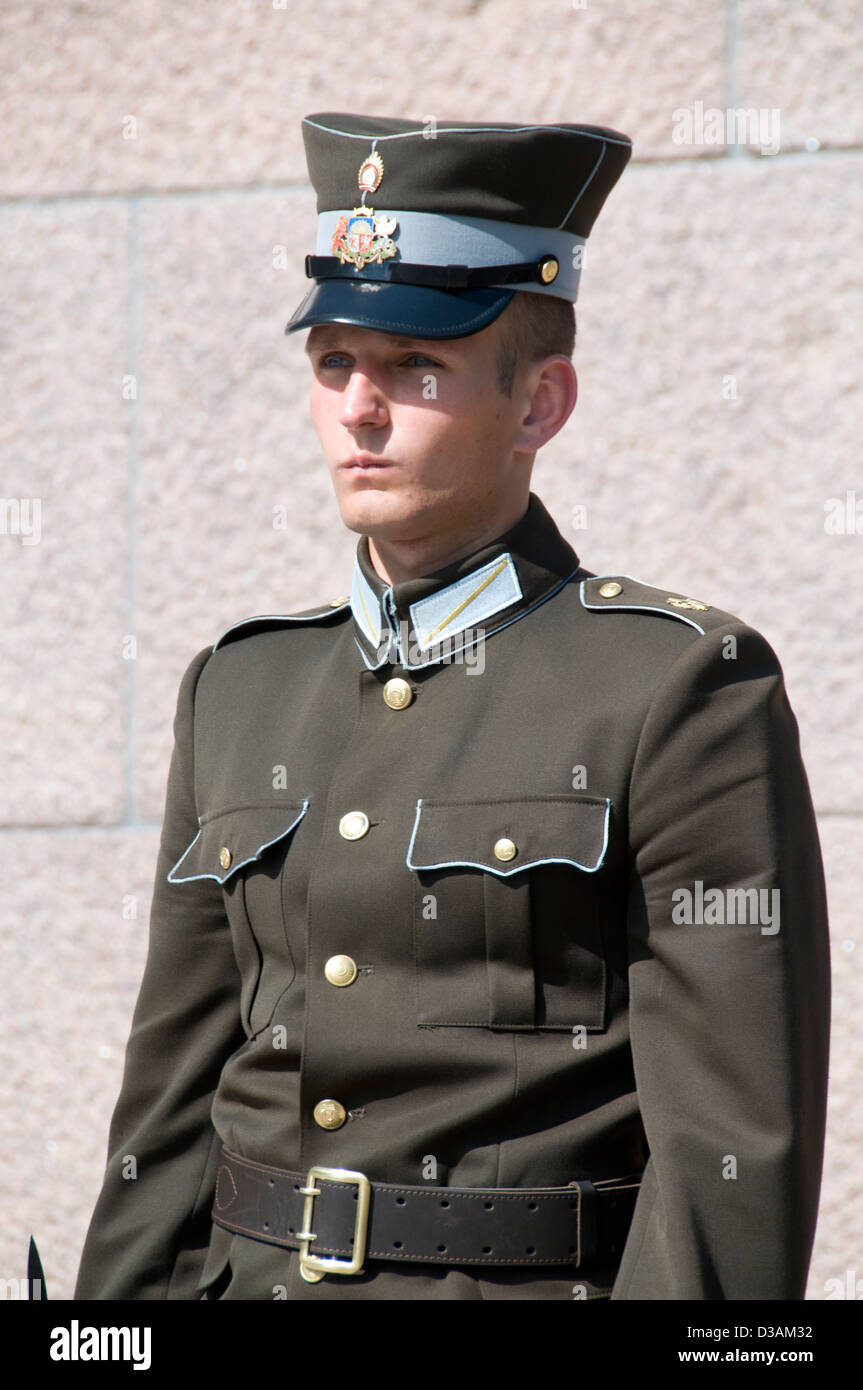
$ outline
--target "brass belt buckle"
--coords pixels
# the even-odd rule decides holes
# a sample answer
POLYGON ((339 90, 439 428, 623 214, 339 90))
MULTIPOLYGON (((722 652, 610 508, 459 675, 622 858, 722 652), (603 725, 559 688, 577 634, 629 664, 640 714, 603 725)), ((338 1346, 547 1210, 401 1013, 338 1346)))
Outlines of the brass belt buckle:
POLYGON ((371 1190, 371 1183, 364 1173, 316 1165, 309 1168, 305 1186, 299 1189, 305 1197, 302 1220, 303 1230, 298 1232, 300 1271, 302 1278, 308 1282, 317 1282, 326 1274, 354 1275, 363 1273, 362 1265, 365 1257, 371 1190), (311 1227, 314 1199, 322 1193, 314 1184, 315 1178, 336 1182, 354 1182, 358 1187, 352 1256, 349 1260, 331 1256, 318 1256, 309 1253, 309 1243, 317 1238, 311 1227))

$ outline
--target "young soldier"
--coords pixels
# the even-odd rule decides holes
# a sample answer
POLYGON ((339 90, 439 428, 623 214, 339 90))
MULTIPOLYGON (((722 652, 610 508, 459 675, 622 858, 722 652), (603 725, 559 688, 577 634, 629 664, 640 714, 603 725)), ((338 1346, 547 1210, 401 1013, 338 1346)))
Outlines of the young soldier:
POLYGON ((78 1298, 275 1299, 800 1299, 805 1287, 820 1184, 827 1066, 828 956, 823 881, 813 813, 778 660, 758 632, 702 601, 583 568, 529 484, 535 453, 562 428, 574 405, 573 312, 582 244, 631 151, 625 136, 594 127, 440 124, 316 114, 303 124, 321 231, 306 270, 315 283, 287 330, 310 328, 311 410, 345 525, 360 535, 350 595, 301 614, 246 619, 195 657, 181 682, 146 969, 112 1128, 108 1169, 82 1259, 78 1298), (137 1158, 137 1180, 122 1177, 127 1155, 137 1158))

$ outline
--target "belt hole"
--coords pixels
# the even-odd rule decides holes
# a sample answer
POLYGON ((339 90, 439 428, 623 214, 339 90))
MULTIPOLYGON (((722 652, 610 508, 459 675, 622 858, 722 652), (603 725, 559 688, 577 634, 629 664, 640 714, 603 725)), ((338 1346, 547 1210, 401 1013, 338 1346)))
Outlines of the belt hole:
POLYGON ((269 1223, 264 1221, 263 1226, 264 1230, 269 1230, 269 1223))
POLYGON ((393 1248, 398 1249, 403 1248, 403 1243, 397 1240, 393 1242, 393 1248))
POLYGON ((272 1179, 268 1180, 268 1185, 270 1188, 274 1187, 274 1181, 275 1180, 272 1179))
POLYGON ((448 1200, 444 1199, 439 1203, 442 1208, 448 1208, 450 1204, 448 1200))
POLYGON ((404 1205, 406 1199, 402 1197, 396 1197, 396 1204, 400 1205, 404 1205))
POLYGON ((492 1247, 487 1247, 483 1247, 482 1253, 487 1255, 492 1253, 492 1247))
POLYGON ((535 1254, 535 1247, 527 1247, 526 1254, 531 1256, 535 1254))
POLYGON ((444 1245, 437 1245, 437 1252, 442 1253, 446 1252, 447 1247, 444 1245))
POLYGON ((529 1205, 528 1210, 533 1211, 537 1210, 537 1203, 531 1202, 529 1205))
POLYGON ((568 1247, 568 1253, 571 1254, 576 1254, 577 1252, 577 1248, 573 1246, 569 1246, 571 1247, 568 1247))
POLYGON ((493 1210, 493 1202, 487 1200, 484 1204, 485 1210, 493 1210))

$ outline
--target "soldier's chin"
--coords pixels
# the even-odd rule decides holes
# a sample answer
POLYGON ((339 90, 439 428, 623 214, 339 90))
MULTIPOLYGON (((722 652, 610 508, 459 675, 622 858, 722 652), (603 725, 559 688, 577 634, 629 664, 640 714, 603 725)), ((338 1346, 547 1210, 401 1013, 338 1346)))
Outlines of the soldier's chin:
POLYGON ((336 495, 343 523, 347 529, 359 534, 387 536, 401 532, 415 520, 414 512, 402 499, 398 499, 386 490, 372 487, 365 487, 357 490, 351 489, 336 495))
POLYGON ((394 510, 392 499, 387 497, 383 491, 371 486, 340 488, 337 492, 337 499, 343 523, 350 530, 365 534, 370 530, 392 521, 394 510))

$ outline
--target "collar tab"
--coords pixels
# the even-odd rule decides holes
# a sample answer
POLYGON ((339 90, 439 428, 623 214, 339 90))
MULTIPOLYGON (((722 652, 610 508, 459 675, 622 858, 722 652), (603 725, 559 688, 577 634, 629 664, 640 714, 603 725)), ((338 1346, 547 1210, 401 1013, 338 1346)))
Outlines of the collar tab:
POLYGON ((527 510, 518 523, 494 542, 430 575, 388 586, 371 563, 368 537, 362 536, 357 547, 350 601, 355 627, 355 638, 366 666, 374 670, 390 662, 411 670, 452 660, 532 610, 574 577, 579 569, 578 558, 537 496, 531 493, 527 510))

